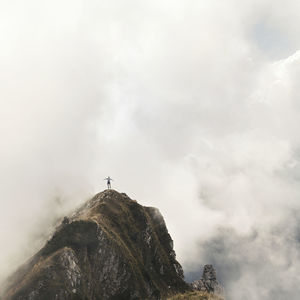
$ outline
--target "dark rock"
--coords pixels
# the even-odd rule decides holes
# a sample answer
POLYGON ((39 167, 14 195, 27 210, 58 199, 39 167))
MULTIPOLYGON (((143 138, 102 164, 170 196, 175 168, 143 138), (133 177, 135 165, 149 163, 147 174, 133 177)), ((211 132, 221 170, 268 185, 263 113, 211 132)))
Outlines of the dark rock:
POLYGON ((62 224, 67 225, 65 224, 69 224, 70 221, 69 220, 67 217, 64 217, 63 222, 62 220, 62 224))
POLYGON ((205 265, 204 267, 203 274, 201 279, 197 281, 194 281, 191 285, 193 289, 206 292, 220 295, 224 295, 224 289, 221 284, 217 281, 216 272, 213 266, 211 265, 205 265))

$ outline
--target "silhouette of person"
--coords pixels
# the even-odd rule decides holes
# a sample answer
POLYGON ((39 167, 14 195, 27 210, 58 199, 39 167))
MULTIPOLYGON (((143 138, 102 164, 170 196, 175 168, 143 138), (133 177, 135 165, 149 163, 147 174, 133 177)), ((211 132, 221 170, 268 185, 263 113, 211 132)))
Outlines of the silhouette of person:
POLYGON ((106 180, 107 181, 107 185, 108 189, 111 189, 111 182, 113 179, 109 177, 111 176, 108 176, 108 177, 103 180, 106 180))

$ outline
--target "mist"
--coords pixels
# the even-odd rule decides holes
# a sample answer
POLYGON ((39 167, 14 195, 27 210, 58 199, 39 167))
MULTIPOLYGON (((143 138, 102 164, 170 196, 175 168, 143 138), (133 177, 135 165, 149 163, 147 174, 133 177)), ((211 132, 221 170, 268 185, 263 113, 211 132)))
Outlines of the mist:
POLYGON ((104 178, 109 175, 114 179, 113 188, 148 206, 155 206, 162 212, 174 242, 178 260, 182 264, 188 280, 199 279, 203 264, 214 263, 219 279, 224 285, 229 299, 296 299, 300 291, 298 270, 300 265, 299 222, 300 139, 298 129, 300 113, 298 80, 300 73, 300 2, 295 0, 279 1, 260 0, 196 1, 78 1, 5 1, 0 2, 0 131, 1 137, 0 160, 0 283, 40 248, 49 236, 58 220, 94 194, 106 188, 104 178))

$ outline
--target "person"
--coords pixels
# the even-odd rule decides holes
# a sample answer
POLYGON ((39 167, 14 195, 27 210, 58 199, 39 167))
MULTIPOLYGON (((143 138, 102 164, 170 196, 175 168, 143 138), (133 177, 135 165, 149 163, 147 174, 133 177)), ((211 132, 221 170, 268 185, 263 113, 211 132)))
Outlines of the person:
POLYGON ((111 189, 111 182, 113 179, 109 177, 111 176, 108 176, 108 177, 103 180, 106 180, 107 181, 107 185, 108 189, 111 189))

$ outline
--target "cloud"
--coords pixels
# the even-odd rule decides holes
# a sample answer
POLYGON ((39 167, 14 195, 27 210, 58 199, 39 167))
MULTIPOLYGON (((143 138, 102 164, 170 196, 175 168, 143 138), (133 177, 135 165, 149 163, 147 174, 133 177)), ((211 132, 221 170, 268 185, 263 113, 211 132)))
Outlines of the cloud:
POLYGON ((295 122, 300 114, 295 96, 297 88, 295 84, 299 68, 299 51, 292 56, 272 64, 263 70, 258 85, 248 100, 248 128, 230 134, 221 138, 212 139, 203 147, 210 148, 206 152, 202 150, 191 156, 192 166, 200 179, 199 196, 202 205, 222 214, 221 220, 208 222, 215 227, 215 232, 199 238, 199 246, 181 250, 186 252, 185 257, 193 257, 186 261, 186 269, 190 270, 188 276, 190 280, 195 279, 202 261, 214 264, 219 272, 220 279, 224 282, 230 299, 296 299, 299 292, 297 286, 298 277, 297 272, 299 261, 299 218, 297 217, 299 193, 298 189, 299 171, 299 141, 295 122), (192 261, 197 261, 197 256, 199 263, 195 265, 192 261), (189 251, 193 256, 186 255, 189 251))
POLYGON ((272 299, 275 285, 282 281, 283 290, 290 293, 297 292, 295 267, 299 262, 296 237, 297 225, 300 141, 298 132, 299 106, 297 99, 299 71, 299 2, 287 0, 283 9, 281 1, 203 1, 127 1, 61 1, 47 2, 32 0, 26 3, 3 1, 0 8, 1 45, 0 50, 0 132, 2 140, 0 151, 0 186, 1 190, 0 215, 0 281, 41 246, 53 228, 54 222, 98 190, 106 187, 103 178, 109 175, 115 179, 112 186, 145 204, 158 207, 162 212, 175 243, 175 249, 188 277, 204 264, 213 261, 233 300, 248 294, 248 299, 272 299), (265 283, 261 278, 275 272, 274 280, 265 283), (272 43, 265 43, 265 37, 271 34, 272 43), (275 243, 275 255, 270 251, 275 243))

